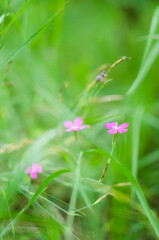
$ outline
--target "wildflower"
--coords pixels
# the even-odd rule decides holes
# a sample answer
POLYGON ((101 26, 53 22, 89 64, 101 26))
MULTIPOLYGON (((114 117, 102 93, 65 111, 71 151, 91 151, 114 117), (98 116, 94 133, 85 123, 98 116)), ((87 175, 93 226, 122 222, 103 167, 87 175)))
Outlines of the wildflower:
POLYGON ((37 177, 37 173, 41 173, 42 171, 41 167, 37 164, 32 164, 31 168, 30 165, 25 171, 26 174, 30 173, 30 177, 34 179, 38 178, 37 177))
POLYGON ((64 126, 68 128, 69 129, 66 129, 67 132, 76 131, 82 130, 83 129, 87 127, 87 125, 82 125, 83 123, 83 119, 80 117, 79 117, 75 119, 74 122, 74 123, 70 121, 66 121, 64 122, 64 126))
POLYGON ((103 71, 96 77, 96 81, 100 81, 102 84, 104 81, 105 76, 106 77, 105 71, 103 71))
POLYGON ((126 132, 129 130, 124 128, 127 128, 129 125, 129 123, 125 123, 119 126, 118 127, 118 123, 116 122, 112 122, 110 123, 106 123, 105 127, 108 129, 112 129, 107 132, 110 134, 117 134, 117 132, 121 133, 126 132))

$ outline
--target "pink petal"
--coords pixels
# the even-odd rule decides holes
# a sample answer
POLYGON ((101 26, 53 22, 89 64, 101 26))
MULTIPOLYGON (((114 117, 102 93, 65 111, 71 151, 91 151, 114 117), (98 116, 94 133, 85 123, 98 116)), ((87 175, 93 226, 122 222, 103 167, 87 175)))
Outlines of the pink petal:
POLYGON ((66 132, 70 132, 74 130, 71 128, 65 130, 66 132))
POLYGON ((108 129, 111 129, 112 127, 110 123, 106 123, 105 127, 108 129))
POLYGON ((31 171, 30 174, 31 178, 36 179, 37 177, 37 173, 35 171, 31 171))
POLYGON ((74 126, 76 127, 77 125, 77 127, 82 125, 83 123, 83 119, 80 117, 79 117, 75 119, 74 122, 74 126))
POLYGON ((85 128, 89 126, 87 125, 82 125, 84 126, 80 126, 79 129, 80 130, 84 129, 85 128))
POLYGON ((73 129, 71 130, 75 131, 79 131, 80 130, 80 126, 78 127, 73 127, 73 129))
POLYGON ((89 125, 85 125, 77 127, 74 127, 73 131, 74 130, 75 131, 79 131, 87 127, 89 125))
POLYGON ((129 123, 125 123, 121 125, 117 128, 119 129, 120 128, 127 128, 129 125, 129 123))
POLYGON ((111 129, 113 130, 109 130, 108 133, 111 134, 117 134, 117 129, 111 129))
POLYGON ((25 171, 26 174, 30 173, 30 165, 25 171))
POLYGON ((112 129, 113 128, 117 128, 118 127, 118 123, 116 122, 112 122, 110 124, 112 129))
POLYGON ((42 172, 42 168, 37 164, 33 164, 32 167, 32 169, 33 171, 41 173, 42 172))
POLYGON ((119 128, 118 129, 119 134, 120 133, 127 132, 128 130, 129 129, 119 128))
POLYGON ((65 121, 64 124, 64 126, 68 128, 72 128, 73 127, 73 123, 70 121, 65 121))

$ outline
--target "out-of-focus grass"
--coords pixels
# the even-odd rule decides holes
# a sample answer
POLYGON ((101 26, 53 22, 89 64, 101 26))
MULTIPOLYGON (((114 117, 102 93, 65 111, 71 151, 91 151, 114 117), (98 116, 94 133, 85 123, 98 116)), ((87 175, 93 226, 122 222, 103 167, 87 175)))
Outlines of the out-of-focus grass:
POLYGON ((159 42, 152 36, 157 36, 159 13, 155 1, 73 1, 66 3, 62 0, 50 1, 34 0, 28 1, 0 1, 0 15, 5 17, 0 26, 0 77, 0 124, 1 128, 0 147, 0 183, 1 187, 0 210, 0 223, 1 239, 74 239, 143 239, 157 239, 158 207, 158 130, 158 91, 159 87, 158 78, 158 64, 159 42), (131 187, 131 178, 127 179, 118 166, 111 162, 102 185, 98 181, 106 161, 105 157, 96 153, 84 155, 80 158, 77 152, 100 148, 110 153, 112 137, 107 133, 104 124, 109 121, 130 122, 129 131, 119 136, 114 156, 123 165, 130 170, 141 186, 142 192, 138 192, 139 202, 133 192, 135 188, 131 187), (112 79, 102 87, 98 85, 88 91, 88 87, 95 79, 100 67, 106 64, 111 64, 125 55, 133 59, 121 63, 112 70, 108 78, 112 79), (67 120, 72 120, 78 116, 84 117, 85 121, 91 127, 79 132, 77 144, 72 133, 65 133, 63 122, 67 120), (30 178, 24 174, 24 170, 21 166, 22 163, 30 164, 37 162, 43 167, 43 173, 35 180, 30 182, 30 178), (71 171, 55 179, 52 183, 46 182, 50 174, 65 168, 71 171), (152 210, 152 217, 147 205, 143 205, 143 192, 152 210), (46 188, 35 200, 37 188, 42 190, 44 180, 46 188), (103 196, 105 196, 98 204, 92 205, 103 196), (93 93, 99 90, 94 100, 93 93), (19 213, 21 217, 15 222, 19 213), (80 170, 77 164, 80 160, 80 170))

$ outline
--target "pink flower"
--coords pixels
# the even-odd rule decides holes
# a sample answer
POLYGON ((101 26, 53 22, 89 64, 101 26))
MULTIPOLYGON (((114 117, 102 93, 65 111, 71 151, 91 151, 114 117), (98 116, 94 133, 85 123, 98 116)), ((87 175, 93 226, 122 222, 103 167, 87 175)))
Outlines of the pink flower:
POLYGON ((117 134, 117 132, 121 133, 126 132, 129 130, 124 128, 127 128, 129 125, 129 123, 125 123, 119 126, 118 127, 118 123, 116 122, 112 122, 110 123, 106 123, 105 127, 108 129, 112 129, 107 132, 110 134, 117 134))
POLYGON ((26 174, 30 173, 31 178, 36 179, 37 177, 37 173, 41 173, 42 171, 41 167, 37 164, 32 164, 31 168, 30 165, 25 171, 26 174))
POLYGON ((74 122, 74 123, 70 121, 66 121, 64 122, 64 126, 68 128, 69 129, 66 129, 67 132, 76 131, 82 130, 83 129, 87 127, 87 125, 82 125, 83 123, 83 119, 80 117, 79 117, 75 119, 74 122))

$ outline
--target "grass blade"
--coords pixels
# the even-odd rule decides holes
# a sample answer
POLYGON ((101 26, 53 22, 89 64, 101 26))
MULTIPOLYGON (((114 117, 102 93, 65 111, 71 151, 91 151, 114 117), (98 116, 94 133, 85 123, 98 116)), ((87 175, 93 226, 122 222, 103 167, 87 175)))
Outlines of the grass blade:
POLYGON ((93 152, 101 154, 111 159, 122 171, 132 184, 133 187, 140 202, 144 210, 146 215, 149 220, 158 238, 159 236, 159 227, 157 222, 152 213, 142 190, 140 186, 135 178, 127 168, 117 160, 108 153, 105 151, 101 149, 93 149, 86 152, 86 153, 90 152, 95 153, 93 152))
POLYGON ((84 153, 80 152, 77 162, 76 170, 75 175, 75 179, 73 188, 70 202, 69 210, 69 214, 67 219, 65 235, 65 239, 71 240, 69 239, 71 239, 70 232, 72 232, 74 218, 74 214, 72 214, 75 208, 77 196, 79 185, 80 173, 80 169, 82 157, 82 154, 84 153))
POLYGON ((139 72, 135 80, 132 85, 129 89, 127 93, 127 95, 128 95, 135 91, 140 84, 144 79, 148 73, 152 65, 156 59, 159 53, 159 44, 157 41, 152 47, 153 40, 154 42, 153 36, 155 33, 158 25, 159 13, 159 7, 157 7, 153 16, 151 23, 150 29, 149 31, 147 43, 145 49, 142 61, 139 72))
POLYGON ((134 177, 137 177, 138 169, 139 155, 140 139, 140 134, 142 119, 144 110, 142 106, 138 107, 134 113, 134 120, 133 120, 135 124, 133 125, 132 142, 132 173, 134 177))
POLYGON ((149 39, 148 37, 147 43, 145 49, 144 55, 143 57, 142 64, 143 64, 146 58, 150 48, 153 40, 153 36, 155 33, 158 25, 159 17, 159 8, 158 6, 155 10, 155 12, 154 12, 150 27, 149 34, 148 33, 149 39))
POLYGON ((28 203, 20 212, 13 220, 12 223, 11 223, 1 232, 0 236, 1 238, 9 231, 13 224, 15 224, 19 218, 31 205, 43 191, 48 184, 55 178, 67 172, 69 172, 69 170, 65 169, 61 170, 60 170, 52 174, 45 179, 39 187, 33 196, 28 203))
POLYGON ((1 38, 4 34, 5 33, 6 33, 9 28, 15 23, 18 18, 29 5, 33 0, 30 0, 25 3, 25 4, 16 14, 8 24, 3 30, 3 32, 1 29, 0 36, 1 38))
POLYGON ((153 164, 158 161, 159 161, 159 149, 156 150, 150 153, 144 157, 140 159, 139 164, 139 168, 142 168, 147 167, 152 164, 153 164))
POLYGON ((145 113, 144 116, 144 122, 151 126, 152 127, 158 130, 159 130, 159 119, 155 116, 151 114, 147 113, 145 113))
POLYGON ((7 207, 10 219, 11 223, 11 226, 13 234, 13 240, 15 240, 15 231, 13 221, 11 212, 8 202, 6 198, 6 195, 3 189, 1 187, 1 191, 5 202, 7 207))
POLYGON ((159 44, 157 41, 153 46, 144 63, 140 69, 138 74, 135 80, 132 85, 129 89, 126 94, 129 95, 133 93, 138 87, 144 79, 148 73, 152 65, 156 59, 159 53, 159 44))
POLYGON ((57 15, 58 16, 64 9, 64 7, 56 13, 41 26, 27 41, 17 50, 8 58, 0 65, 0 69, 1 68, 5 65, 15 57, 28 45, 43 31, 53 22, 57 15))
POLYGON ((1 22, 0 20, 1 28, 0 32, 3 31, 3 30, 5 23, 6 18, 8 13, 8 11, 10 4, 10 0, 8 0, 7 3, 7 7, 5 12, 1 17, 1 22))

